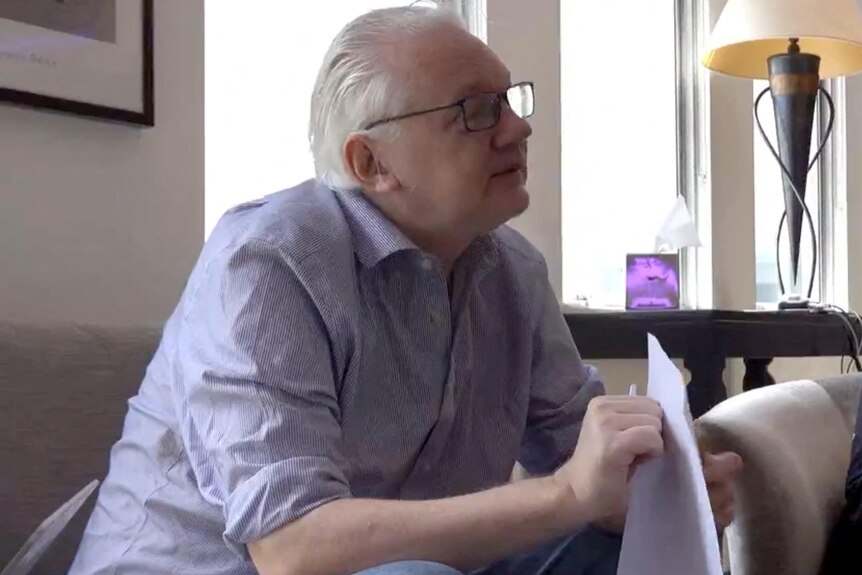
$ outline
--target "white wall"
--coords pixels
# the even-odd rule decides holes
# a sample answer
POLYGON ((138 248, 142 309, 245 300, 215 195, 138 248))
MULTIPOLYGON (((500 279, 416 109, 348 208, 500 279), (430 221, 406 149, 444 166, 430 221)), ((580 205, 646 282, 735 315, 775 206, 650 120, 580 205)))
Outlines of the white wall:
POLYGON ((171 311, 202 243, 204 195, 203 0, 155 0, 155 24, 156 128, 142 129, 64 115, 0 105, 0 319, 89 322, 113 324, 161 323, 171 311))
POLYGON ((562 297, 562 256, 560 191, 561 187, 560 76, 560 0, 527 1, 523 0, 487 0, 487 38, 489 46, 494 49, 511 71, 514 81, 531 80, 535 82, 536 96, 536 112, 530 122, 535 133, 529 142, 529 187, 531 200, 530 209, 513 223, 516 228, 531 239, 548 260, 552 285, 558 298, 562 297))

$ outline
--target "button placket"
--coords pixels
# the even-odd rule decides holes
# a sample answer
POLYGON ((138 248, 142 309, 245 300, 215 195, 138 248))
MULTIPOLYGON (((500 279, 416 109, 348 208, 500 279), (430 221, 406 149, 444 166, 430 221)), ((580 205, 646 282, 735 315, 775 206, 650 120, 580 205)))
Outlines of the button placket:
POLYGON ((433 282, 433 300, 429 305, 430 308, 426 314, 431 325, 437 329, 441 329, 451 330, 447 316, 450 312, 448 289, 441 273, 438 272, 434 261, 427 255, 420 256, 419 265, 422 270, 429 273, 433 277, 429 277, 428 281, 433 282))

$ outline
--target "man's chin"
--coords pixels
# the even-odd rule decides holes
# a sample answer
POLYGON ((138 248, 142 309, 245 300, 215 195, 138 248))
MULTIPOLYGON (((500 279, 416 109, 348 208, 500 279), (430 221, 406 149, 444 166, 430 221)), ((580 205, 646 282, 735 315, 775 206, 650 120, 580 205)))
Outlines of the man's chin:
POLYGON ((518 216, 528 209, 530 202, 530 195, 526 185, 523 184, 518 186, 511 192, 512 207, 515 212, 512 217, 518 216))
POLYGON ((496 205, 496 211, 500 216, 499 226, 522 214, 528 209, 530 202, 530 196, 525 186, 521 185, 504 190, 497 191, 493 200, 496 205))

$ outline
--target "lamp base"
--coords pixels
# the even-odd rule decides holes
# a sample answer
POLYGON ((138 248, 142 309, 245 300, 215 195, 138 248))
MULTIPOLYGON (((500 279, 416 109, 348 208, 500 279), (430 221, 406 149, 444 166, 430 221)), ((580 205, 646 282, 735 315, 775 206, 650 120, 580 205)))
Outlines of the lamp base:
POLYGON ((778 310, 791 310, 808 309, 811 302, 808 298, 797 294, 786 294, 782 300, 778 304, 778 310))

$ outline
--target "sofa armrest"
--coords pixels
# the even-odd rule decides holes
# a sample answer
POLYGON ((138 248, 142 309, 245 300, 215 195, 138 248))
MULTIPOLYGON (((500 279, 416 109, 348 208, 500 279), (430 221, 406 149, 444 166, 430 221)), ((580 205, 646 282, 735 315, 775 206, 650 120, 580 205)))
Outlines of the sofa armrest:
MULTIPOLYGON (((818 572, 829 533, 844 504, 844 482, 849 463, 852 427, 842 409, 823 386, 813 381, 797 381, 759 389, 736 396, 715 407, 695 423, 701 444, 709 450, 738 452, 746 464, 736 486, 736 519, 727 531, 732 573, 736 575, 809 575, 818 572)), ((834 384, 839 387, 860 386, 858 378, 847 378, 834 384)))

